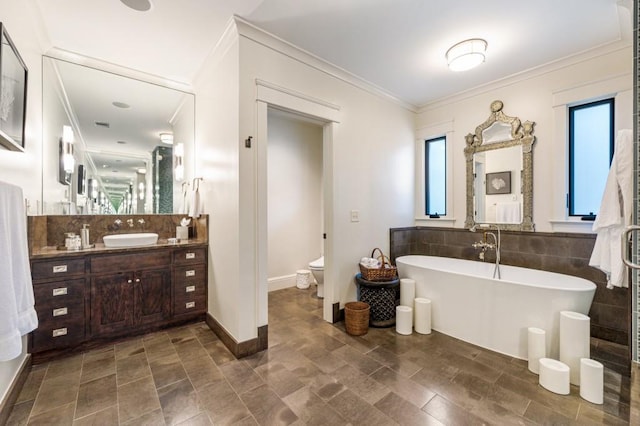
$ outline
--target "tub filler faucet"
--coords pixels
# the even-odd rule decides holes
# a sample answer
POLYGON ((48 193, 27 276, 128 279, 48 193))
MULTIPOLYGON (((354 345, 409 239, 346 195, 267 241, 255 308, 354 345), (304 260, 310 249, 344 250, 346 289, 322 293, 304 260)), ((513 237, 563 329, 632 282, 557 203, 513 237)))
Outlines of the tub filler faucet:
POLYGON ((500 266, 500 260, 501 240, 500 229, 497 224, 475 224, 470 229, 471 232, 476 232, 477 228, 486 229, 483 234, 483 241, 474 242, 472 245, 473 248, 482 250, 479 255, 481 260, 484 260, 484 255, 487 250, 495 250, 496 254, 496 260, 493 274, 493 278, 501 279, 500 266), (493 237, 493 243, 487 242, 487 237, 488 235, 493 237), (487 231, 493 227, 497 232, 497 236, 495 233, 487 231))

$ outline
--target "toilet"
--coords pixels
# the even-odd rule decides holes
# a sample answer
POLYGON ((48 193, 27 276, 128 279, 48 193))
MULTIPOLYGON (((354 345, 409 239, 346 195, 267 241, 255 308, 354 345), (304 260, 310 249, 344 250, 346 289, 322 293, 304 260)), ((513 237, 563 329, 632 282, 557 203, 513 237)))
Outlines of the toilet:
POLYGON ((324 267, 324 256, 323 256, 309 263, 308 267, 317 283, 317 295, 320 299, 324 297, 324 283, 323 279, 324 279, 323 275, 324 267))

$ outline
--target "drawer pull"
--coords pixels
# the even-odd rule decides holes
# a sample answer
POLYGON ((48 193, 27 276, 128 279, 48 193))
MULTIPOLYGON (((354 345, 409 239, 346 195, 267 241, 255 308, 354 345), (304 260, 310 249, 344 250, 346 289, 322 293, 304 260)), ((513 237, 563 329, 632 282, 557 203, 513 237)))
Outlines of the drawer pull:
POLYGON ((63 316, 68 314, 68 310, 67 307, 62 307, 64 308, 58 308, 53 310, 53 315, 54 317, 63 316))
POLYGON ((188 252, 187 254, 186 252, 185 258, 188 259, 195 259, 196 255, 194 252, 188 252))
POLYGON ((67 266, 66 264, 64 265, 57 265, 53 266, 53 273, 60 273, 67 272, 67 266))
POLYGON ((67 329, 66 327, 64 328, 54 329, 52 332, 52 337, 58 337, 62 336, 67 335, 67 329))
POLYGON ((196 291, 195 290, 195 286, 187 286, 185 290, 186 290, 187 293, 192 292, 196 291))
POLYGON ((185 304, 185 308, 187 309, 190 309, 195 307, 195 302, 188 302, 185 304))
POLYGON ((61 288, 56 288, 52 290, 52 295, 55 296, 67 295, 68 294, 67 289, 67 287, 63 287, 61 288))
POLYGON ((187 278, 188 277, 194 277, 196 275, 196 271, 194 270, 187 270, 185 274, 187 278))

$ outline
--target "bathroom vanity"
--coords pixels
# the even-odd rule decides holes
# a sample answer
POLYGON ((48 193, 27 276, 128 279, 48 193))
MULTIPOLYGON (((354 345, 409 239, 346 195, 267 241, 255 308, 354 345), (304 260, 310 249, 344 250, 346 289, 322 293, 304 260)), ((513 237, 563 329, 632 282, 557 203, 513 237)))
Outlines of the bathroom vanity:
POLYGON ((108 341, 193 321, 203 320, 207 310, 207 244, 202 242, 189 242, 178 244, 159 244, 144 247, 106 248, 101 245, 92 249, 74 252, 46 249, 32 255, 31 263, 35 303, 40 325, 30 336, 30 350, 36 361, 75 349, 80 349, 108 341))

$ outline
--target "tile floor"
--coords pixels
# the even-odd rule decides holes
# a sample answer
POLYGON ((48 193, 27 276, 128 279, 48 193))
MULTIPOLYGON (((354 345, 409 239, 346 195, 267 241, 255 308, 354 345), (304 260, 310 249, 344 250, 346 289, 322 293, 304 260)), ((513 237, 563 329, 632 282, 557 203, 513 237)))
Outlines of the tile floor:
POLYGON ((393 328, 371 329, 365 336, 355 337, 346 334, 342 324, 332 325, 321 320, 321 303, 311 291, 292 288, 271 293, 269 299, 269 350, 237 361, 205 324, 201 323, 148 335, 73 357, 34 367, 9 418, 9 425, 196 425, 227 424, 392 425, 396 424, 463 425, 605 424, 610 425, 640 424, 640 372, 634 368, 632 381, 607 368, 605 375, 605 404, 597 406, 580 399, 577 388, 572 386, 570 396, 559 396, 542 389, 537 383, 537 376, 527 371, 526 362, 491 352, 435 332, 430 335, 399 336, 393 328))

